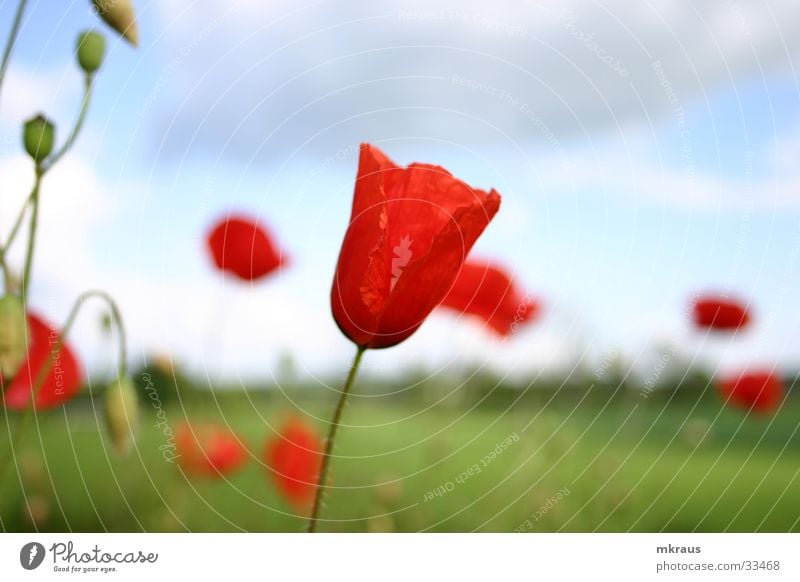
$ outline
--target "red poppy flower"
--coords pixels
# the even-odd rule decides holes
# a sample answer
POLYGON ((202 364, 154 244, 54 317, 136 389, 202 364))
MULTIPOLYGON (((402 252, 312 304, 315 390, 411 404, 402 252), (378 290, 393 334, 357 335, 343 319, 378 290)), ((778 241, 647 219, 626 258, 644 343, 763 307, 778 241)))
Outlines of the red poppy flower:
POLYGON ((221 271, 228 272, 245 281, 252 281, 262 278, 286 263, 286 258, 274 243, 265 228, 256 221, 242 216, 231 216, 218 222, 211 230, 206 240, 215 264, 221 271))
POLYGON ((719 382, 719 389, 724 399, 734 405, 758 412, 768 412, 774 409, 779 404, 783 390, 783 385, 781 380, 775 373, 755 371, 724 379, 719 382))
POLYGON ((295 418, 290 420, 282 427, 277 436, 267 441, 264 454, 265 461, 270 470, 278 491, 292 504, 301 508, 307 506, 311 501, 315 492, 322 459, 322 443, 314 430, 303 421, 295 418))
MULTIPOLYGON (((24 409, 30 404, 32 387, 36 382, 40 369, 48 362, 58 340, 58 330, 36 315, 30 312, 26 314, 28 329, 28 347, 26 360, 20 367, 4 392, 5 404, 7 408, 20 410, 24 409)), ((35 409, 40 410, 54 407, 60 405, 77 394, 82 384, 82 375, 80 366, 69 345, 64 343, 59 351, 54 354, 53 361, 35 398, 35 409)), ((4 387, 6 381, 0 377, 4 387)))
POLYGON ((508 274, 501 268, 490 263, 473 261, 466 261, 449 293, 440 306, 462 313, 478 316, 496 333, 504 337, 516 331, 519 326, 534 317, 538 311, 538 305, 528 297, 523 295, 516 287, 508 274))
POLYGON ((179 455, 179 462, 186 472, 193 475, 216 477, 229 474, 242 467, 246 460, 247 454, 242 444, 236 436, 224 426, 210 423, 192 425, 186 424, 179 426, 175 433, 176 445, 179 455))
POLYGON ((399 168, 373 146, 362 144, 350 222, 342 244, 331 294, 333 316, 343 333, 360 347, 383 348, 400 343, 414 333, 430 313, 443 299, 453 283, 468 252, 499 209, 500 196, 493 190, 488 193, 471 188, 437 165, 413 164, 406 168, 399 168))
POLYGON ((699 297, 693 305, 693 315, 695 323, 698 327, 717 330, 731 331, 746 327, 750 320, 750 317, 746 307, 736 301, 721 297, 711 295, 699 297))

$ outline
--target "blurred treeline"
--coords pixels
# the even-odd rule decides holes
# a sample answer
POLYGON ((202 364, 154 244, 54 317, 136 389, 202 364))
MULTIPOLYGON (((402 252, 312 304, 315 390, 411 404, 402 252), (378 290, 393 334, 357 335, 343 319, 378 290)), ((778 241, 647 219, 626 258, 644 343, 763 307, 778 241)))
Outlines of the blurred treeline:
MULTIPOLYGON (((377 404, 397 403, 410 405, 415 408, 466 410, 476 408, 505 410, 529 407, 537 409, 552 406, 611 406, 618 404, 662 407, 669 404, 704 406, 721 401, 711 372, 698 366, 684 369, 669 368, 656 381, 613 365, 601 372, 576 368, 566 376, 542 375, 531 378, 511 378, 501 376, 485 369, 464 369, 457 373, 439 371, 434 373, 421 369, 388 379, 379 375, 364 374, 357 382, 357 392, 377 404)), ((193 408, 241 406, 256 407, 289 400, 300 409, 333 399, 334 391, 330 387, 339 385, 342 379, 334 377, 321 380, 299 379, 290 370, 272 382, 249 382, 246 387, 234 382, 210 382, 205 378, 197 378, 171 365, 150 364, 141 366, 132 373, 143 408, 156 413, 160 407, 182 407, 188 412, 193 408)), ((104 387, 103 382, 90 382, 71 405, 79 408, 88 404, 93 397, 98 397, 104 387)), ((800 373, 784 374, 788 405, 800 398, 800 373)))

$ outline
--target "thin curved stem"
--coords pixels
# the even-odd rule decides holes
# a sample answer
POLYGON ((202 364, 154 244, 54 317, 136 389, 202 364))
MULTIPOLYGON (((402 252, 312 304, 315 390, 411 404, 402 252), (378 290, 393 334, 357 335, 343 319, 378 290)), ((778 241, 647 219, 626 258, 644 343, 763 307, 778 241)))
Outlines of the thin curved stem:
POLYGON ((24 12, 26 6, 27 0, 20 0, 12 25, 9 37, 2 56, 2 61, 0 61, 0 92, 2 89, 2 85, 9 61, 14 48, 24 12))
MULTIPOLYGON (((20 0, 15 15, 7 42, 0 63, 0 94, 5 75, 16 40, 26 6, 27 0, 20 0)), ((0 265, 3 271, 5 288, 8 293, 11 280, 11 274, 5 260, 5 252, 6 246, 0 247, 0 265)), ((18 230, 24 213, 24 207, 22 212, 20 213, 16 222, 14 230, 18 230)), ((26 200, 25 206, 26 208, 28 203, 26 200)))
POLYGON ((312 511, 309 521, 308 528, 308 533, 314 533, 317 527, 320 509, 327 485, 327 477, 335 439, 337 433, 345 403, 353 384, 366 347, 358 347, 354 360, 339 398, 329 430, 327 438, 312 511))
POLYGON ((110 309, 117 328, 119 338, 118 351, 118 377, 124 377, 127 372, 127 343, 125 330, 117 304, 109 294, 100 290, 90 290, 82 294, 77 298, 57 339, 50 351, 47 361, 42 364, 32 385, 30 399, 24 409, 18 425, 11 439, 10 444, 0 461, 0 483, 2 483, 15 451, 19 448, 21 437, 34 414, 35 410, 34 402, 56 358, 64 344, 65 339, 72 327, 83 304, 90 298, 98 298, 104 301, 110 309))
POLYGON ((84 91, 78 116, 67 139, 60 149, 43 162, 43 174, 48 171, 67 153, 77 138, 82 128, 89 107, 91 96, 93 76, 87 72, 84 76, 84 91))
POLYGON ((11 293, 11 273, 6 261, 6 252, 14 240, 21 226, 24 219, 25 213, 29 205, 34 194, 33 189, 26 199, 16 218, 8 237, 8 239, 5 245, 0 245, 0 265, 3 269, 5 289, 6 293, 11 293))

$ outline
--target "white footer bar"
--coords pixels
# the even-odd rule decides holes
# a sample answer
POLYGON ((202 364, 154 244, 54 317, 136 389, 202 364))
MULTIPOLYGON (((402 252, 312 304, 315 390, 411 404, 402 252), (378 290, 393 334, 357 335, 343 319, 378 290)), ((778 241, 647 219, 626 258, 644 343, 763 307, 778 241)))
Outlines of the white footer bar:
POLYGON ((458 580, 597 580, 632 581, 653 580, 800 580, 800 534, 315 534, 1 534, 0 539, 0 580, 39 580, 60 579, 83 580, 165 580, 193 574, 202 575, 203 581, 217 575, 222 582, 245 580, 322 580, 326 582, 458 580))

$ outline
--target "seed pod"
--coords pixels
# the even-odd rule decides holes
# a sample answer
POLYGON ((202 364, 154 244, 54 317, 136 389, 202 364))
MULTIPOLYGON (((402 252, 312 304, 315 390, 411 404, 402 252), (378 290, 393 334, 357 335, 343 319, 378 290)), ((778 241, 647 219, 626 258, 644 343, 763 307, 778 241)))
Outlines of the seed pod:
POLYGON ((137 395, 132 382, 127 376, 119 379, 107 388, 105 394, 105 409, 107 426, 113 449, 122 456, 127 453, 132 443, 134 434, 138 425, 139 412, 137 395))
POLYGON ((26 151, 35 161, 39 162, 43 160, 52 152, 55 139, 55 127, 47 118, 40 114, 24 123, 23 142, 26 151))
POLYGON ((134 10, 130 0, 92 0, 95 9, 99 16, 112 28, 116 31, 133 46, 138 46, 138 30, 136 22, 134 10))
POLYGON ((21 298, 13 295, 7 295, 0 298, 0 372, 6 384, 13 378, 24 361, 27 354, 26 340, 27 336, 27 326, 25 312, 21 298))
POLYGON ((76 53, 78 64, 84 72, 91 74, 100 68, 103 61, 105 50, 105 40, 103 36, 97 32, 91 30, 80 33, 77 40, 76 49, 76 53))

